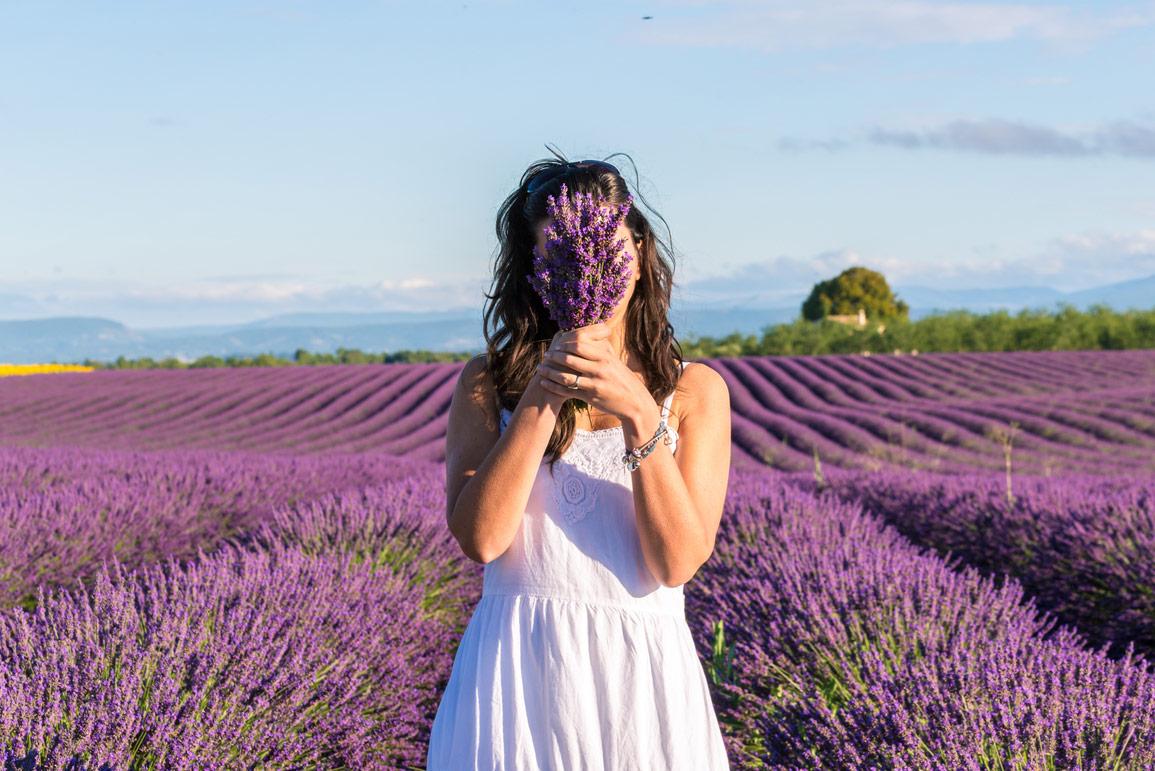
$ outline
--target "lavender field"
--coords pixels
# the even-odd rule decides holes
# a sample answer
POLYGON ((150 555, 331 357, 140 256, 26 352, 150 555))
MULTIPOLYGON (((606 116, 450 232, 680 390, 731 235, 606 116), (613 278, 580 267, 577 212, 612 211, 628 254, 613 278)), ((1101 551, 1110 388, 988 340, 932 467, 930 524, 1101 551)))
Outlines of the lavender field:
MULTIPOLYGON (((1004 468, 1008 433, 1016 470, 1046 476, 1067 472, 1102 474, 1155 474, 1155 350, 1126 350, 852 356, 834 355, 703 359, 724 376, 731 390, 735 467, 808 471, 818 462, 825 466, 875 471, 888 468, 921 469, 951 473, 1004 468)), ((5 379, 0 407, 0 444, 45 447, 72 446, 108 449, 205 449, 306 453, 387 453, 412 459, 442 461, 448 405, 462 363, 182 370, 102 371, 5 379)))
MULTIPOLYGON (((1155 760, 1155 350, 705 359, 731 387, 734 444, 729 495, 713 558, 686 587, 688 614, 736 769, 1150 769, 1155 760)), ((0 379, 0 754, 12 769, 277 768, 423 769, 427 732, 461 632, 480 593, 481 567, 463 557, 444 525, 444 429, 459 364, 69 372, 0 379)))

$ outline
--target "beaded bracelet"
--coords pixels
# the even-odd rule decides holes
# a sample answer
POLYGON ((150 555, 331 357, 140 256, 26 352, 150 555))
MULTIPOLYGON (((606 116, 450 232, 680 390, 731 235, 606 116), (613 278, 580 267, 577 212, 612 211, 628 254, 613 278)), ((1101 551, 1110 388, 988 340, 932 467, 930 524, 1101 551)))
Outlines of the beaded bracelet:
POLYGON ((665 436, 664 442, 668 447, 671 443, 667 430, 667 425, 665 417, 662 417, 658 428, 652 438, 638 448, 628 450, 622 457, 623 462, 631 472, 637 470, 640 464, 641 460, 648 456, 656 446, 657 440, 660 437, 665 436))

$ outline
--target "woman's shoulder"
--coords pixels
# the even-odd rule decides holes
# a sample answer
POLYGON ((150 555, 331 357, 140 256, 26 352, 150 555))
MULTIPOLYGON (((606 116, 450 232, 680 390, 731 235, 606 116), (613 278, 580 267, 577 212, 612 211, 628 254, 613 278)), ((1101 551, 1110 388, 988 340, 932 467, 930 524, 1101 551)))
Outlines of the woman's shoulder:
POLYGON ((687 406, 722 401, 729 403, 729 391, 725 380, 717 370, 702 362, 691 361, 686 362, 678 386, 679 396, 687 406))
MULTIPOLYGON (((478 403, 497 405, 497 400, 494 385, 488 369, 487 354, 481 353, 468 360, 462 368, 459 378, 459 387, 470 394, 471 398, 478 403)), ((496 412, 495 406, 490 412, 496 412)))
POLYGON ((459 377, 462 382, 468 384, 473 388, 485 385, 489 379, 488 376, 487 355, 483 353, 473 357, 466 361, 460 373, 459 377))
POLYGON ((682 382, 687 383, 704 384, 713 383, 706 388, 712 387, 716 388, 718 385, 725 386, 725 382, 721 375, 712 367, 702 362, 692 360, 683 362, 682 382))

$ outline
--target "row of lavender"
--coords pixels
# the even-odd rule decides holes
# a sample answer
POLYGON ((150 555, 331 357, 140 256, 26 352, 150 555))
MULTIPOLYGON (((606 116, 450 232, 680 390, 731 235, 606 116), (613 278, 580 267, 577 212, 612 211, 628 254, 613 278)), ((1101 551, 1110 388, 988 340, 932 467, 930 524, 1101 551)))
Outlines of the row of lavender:
MULTIPOLYGON (((90 577, 103 561, 115 558, 130 568, 166 558, 184 559, 261 523, 274 506, 312 499, 325 492, 359 488, 407 473, 408 465, 388 456, 362 454, 293 456, 193 451, 150 453, 21 448, 0 451, 0 606, 34 607, 38 586, 71 586, 90 577)), ((1067 475, 1061 478, 1014 477, 1009 490, 1004 477, 978 474, 942 475, 913 472, 868 473, 829 469, 817 480, 806 474, 787 475, 794 484, 809 489, 828 486, 843 499, 859 503, 918 544, 963 557, 967 563, 993 574, 1006 573, 1018 579, 1041 606, 1082 630, 1095 645, 1109 644, 1114 657, 1131 641, 1146 655, 1155 656, 1155 495, 1155 480, 1067 475)))
MULTIPOLYGON (((48 454, 12 449, 0 467, 6 488, 22 489, 36 538, 71 530, 73 567, 44 577, 31 611, 9 607, 0 619, 0 736, 8 737, 8 762, 30 768, 95 767, 173 767, 208 762, 288 767, 315 764, 364 768, 419 768, 428 724, 461 630, 479 590, 480 570, 464 559, 444 529, 443 467, 437 464, 313 460, 221 454, 48 454), (99 563, 118 552, 104 512, 146 511, 155 506, 174 515, 131 520, 152 548, 124 551, 128 565, 99 563), (167 550, 197 559, 151 558, 167 550), (128 503, 134 488, 142 499, 134 510, 128 503), (99 505, 79 506, 83 493, 99 505)), ((855 485, 830 478, 822 493, 806 491, 801 478, 735 470, 715 556, 687 588, 695 638, 710 666, 732 756, 748 767, 900 768, 989 767, 1142 768, 1155 763, 1155 678, 1146 662, 1087 649, 1078 633, 1036 613, 1017 581, 996 582, 921 551, 848 498, 855 485)), ((20 564, 22 539, 9 537, 0 544, 0 565, 20 564)), ((1100 542, 1082 563, 1094 564, 1100 542)), ((1018 500, 1037 500, 1024 488, 1018 500)))
POLYGON ((842 500, 858 504, 916 544, 931 548, 945 558, 955 557, 1000 581, 1005 575, 1017 580, 1040 607, 1080 630, 1095 647, 1105 646, 1112 657, 1119 657, 1129 643, 1150 659, 1155 656, 1155 476, 1136 479, 1067 475, 1060 478, 1015 477, 1008 487, 1006 479, 986 474, 940 475, 917 472, 864 473, 832 470, 817 478, 796 474, 791 482, 804 490, 827 490, 842 500))
POLYGON ((15 605, 32 608, 39 586, 71 586, 92 576, 103 560, 116 559, 129 568, 169 558, 183 560, 261 524, 275 506, 309 500, 327 492, 354 489, 407 474, 410 465, 390 456, 360 454, 295 456, 287 454, 255 454, 194 450, 158 452, 93 451, 75 448, 0 448, 0 608, 15 605))
MULTIPOLYGON (((735 466, 803 470, 818 464, 855 469, 917 468, 952 473, 1004 468, 1008 454, 1016 470, 1041 475, 1064 473, 1155 473, 1155 350, 927 354, 915 356, 777 356, 704 359, 726 379, 732 396, 735 466)), ((414 459, 443 460, 448 407, 462 363, 92 372, 0 379, 0 444, 49 447, 64 445, 125 449, 195 448, 295 453, 384 452, 414 459)))
POLYGON ((1051 362, 1067 354, 1073 371, 1033 368, 1028 352, 994 355, 932 354, 917 357, 917 366, 910 357, 748 357, 713 361, 728 382, 733 407, 736 460, 747 466, 751 460, 785 470, 801 470, 819 462, 838 467, 873 470, 897 467, 955 473, 1004 467, 1009 451, 1016 469, 1045 476, 1057 472, 1102 473, 1155 472, 1155 351, 1127 351, 1125 361, 1135 366, 1102 371, 1091 362, 1110 363, 1112 352, 1053 352, 1051 362), (1085 371, 1073 370, 1078 361, 1088 367, 1085 371))
POLYGON ((1149 661, 1126 654, 1120 661, 1086 648, 1077 633, 1037 610, 1015 580, 997 585, 971 568, 961 569, 909 543, 895 530, 828 491, 815 496, 774 475, 735 473, 712 563, 686 589, 702 656, 709 657, 731 756, 741 768, 924 769, 1060 768, 1069 769, 1143 769, 1155 766, 1155 676, 1149 661), (714 646, 705 631, 716 622, 725 634, 714 646))
POLYGON ((64 445, 127 450, 209 449, 255 452, 333 453, 382 452, 414 459, 442 460, 448 406, 462 364, 387 364, 179 370, 125 370, 0 379, 0 444, 49 447, 64 445))
MULTIPOLYGON (((0 613, 0 752, 6 768, 47 769, 242 767, 283 768, 318 767, 370 769, 414 767, 422 761, 429 720, 470 607, 477 601, 480 575, 460 554, 444 527, 443 467, 410 463, 386 481, 265 508, 248 531, 207 546, 215 537, 199 537, 194 560, 166 559, 132 569, 115 560, 89 571, 91 579, 68 590, 39 588, 34 611, 10 608, 0 613)), ((259 471, 236 469, 238 478, 254 479, 270 471, 257 460, 259 471)), ((287 478, 267 479, 282 491, 292 486, 287 478)))

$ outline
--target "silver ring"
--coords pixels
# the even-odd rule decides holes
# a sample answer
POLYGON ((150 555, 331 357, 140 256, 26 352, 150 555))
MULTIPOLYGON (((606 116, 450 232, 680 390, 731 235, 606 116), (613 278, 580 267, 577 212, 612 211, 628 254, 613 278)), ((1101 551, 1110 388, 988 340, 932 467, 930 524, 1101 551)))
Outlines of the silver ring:
POLYGON ((578 387, 578 382, 581 376, 580 373, 575 376, 575 380, 573 384, 565 387, 571 390, 576 390, 578 387))

